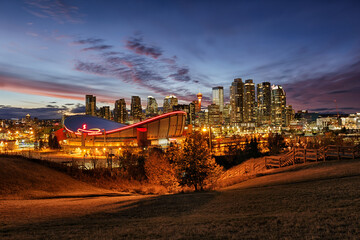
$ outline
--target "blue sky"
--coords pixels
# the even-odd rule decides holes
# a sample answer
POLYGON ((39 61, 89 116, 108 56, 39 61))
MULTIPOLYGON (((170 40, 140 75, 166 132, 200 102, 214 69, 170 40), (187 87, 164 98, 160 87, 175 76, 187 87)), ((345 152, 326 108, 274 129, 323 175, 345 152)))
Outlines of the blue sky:
POLYGON ((155 96, 160 106, 165 95, 175 94, 183 104, 194 100, 197 92, 202 92, 207 103, 211 96, 211 88, 219 85, 224 87, 228 99, 229 87, 234 78, 254 79, 255 83, 266 81, 283 85, 287 94, 287 102, 297 110, 304 109, 323 112, 335 112, 337 106, 341 112, 352 113, 360 110, 360 1, 354 1, 135 1, 64 1, 36 0, 12 1, 0 1, 0 118, 19 117, 28 113, 41 118, 60 117, 62 112, 82 112, 85 94, 96 94, 100 106, 113 104, 116 99, 124 98, 130 103, 131 95, 140 95, 145 107, 147 95, 155 96))

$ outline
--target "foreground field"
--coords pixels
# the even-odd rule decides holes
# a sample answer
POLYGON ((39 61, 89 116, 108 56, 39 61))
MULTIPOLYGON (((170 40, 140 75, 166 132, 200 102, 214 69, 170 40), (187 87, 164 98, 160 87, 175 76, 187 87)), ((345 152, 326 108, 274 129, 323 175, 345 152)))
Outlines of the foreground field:
POLYGON ((270 175, 254 178, 223 190, 204 193, 152 196, 127 195, 104 193, 102 194, 60 197, 52 197, 34 200, 0 200, 0 239, 103 239, 145 238, 178 239, 316 239, 357 239, 360 235, 360 160, 349 160, 347 161, 337 161, 286 168, 283 172, 272 171, 270 175))

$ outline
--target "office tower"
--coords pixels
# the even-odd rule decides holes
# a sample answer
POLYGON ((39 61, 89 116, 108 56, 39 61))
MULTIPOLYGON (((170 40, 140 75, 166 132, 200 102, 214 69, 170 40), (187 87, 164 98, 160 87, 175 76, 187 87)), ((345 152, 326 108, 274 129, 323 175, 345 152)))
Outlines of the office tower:
POLYGON ((290 126, 290 123, 293 119, 294 121, 295 113, 295 112, 293 108, 292 109, 292 105, 288 105, 287 107, 286 105, 285 118, 285 126, 288 126, 286 127, 290 126))
POLYGON ((271 105, 272 113, 272 125, 279 127, 281 126, 285 126, 286 122, 286 94, 283 88, 279 85, 277 86, 273 85, 272 88, 272 95, 271 99, 272 99, 271 105))
POLYGON ((257 119, 259 124, 269 124, 271 117, 271 87, 270 82, 265 82, 257 84, 257 119))
POLYGON ((111 116, 110 111, 110 107, 108 106, 104 106, 100 108, 100 117, 103 118, 110 120, 111 116))
POLYGON ((139 96, 132 96, 131 101, 131 113, 132 119, 134 122, 138 122, 142 120, 142 111, 141 100, 139 96))
POLYGON ((197 101, 198 104, 197 109, 198 111, 197 112, 201 111, 201 104, 202 98, 202 94, 199 92, 197 95, 198 100, 197 101))
POLYGON ((222 114, 222 118, 225 125, 229 125, 230 123, 230 110, 231 108, 229 103, 225 104, 222 114))
POLYGON ((173 111, 173 106, 179 105, 178 104, 178 99, 173 95, 169 95, 171 96, 167 96, 164 98, 163 107, 163 112, 165 113, 173 111))
POLYGON ((121 123, 126 123, 128 119, 128 114, 126 108, 126 104, 125 99, 120 99, 115 101, 114 114, 114 121, 121 123))
POLYGON ((173 106, 173 111, 183 111, 187 113, 186 117, 185 122, 186 125, 191 124, 190 107, 190 105, 184 104, 180 104, 173 106))
POLYGON ((151 116, 156 116, 158 113, 158 106, 157 102, 155 98, 151 96, 148 96, 147 100, 146 115, 151 116))
POLYGON ((239 124, 243 122, 243 115, 244 111, 243 109, 244 89, 244 85, 241 78, 235 78, 230 88, 230 104, 231 108, 230 113, 230 121, 232 125, 241 125, 239 124))
POLYGON ((193 102, 189 104, 189 110, 190 124, 195 125, 196 113, 195 105, 193 102))
POLYGON ((255 84, 254 84, 252 79, 249 79, 245 81, 244 90, 245 90, 244 95, 244 122, 255 122, 255 84))
POLYGON ((211 125, 219 125, 221 122, 221 117, 220 106, 216 104, 212 103, 214 104, 209 105, 208 108, 208 123, 211 125))
POLYGON ((97 116, 96 107, 96 96, 90 95, 86 95, 86 115, 97 116))
POLYGON ((212 89, 212 100, 213 104, 219 105, 220 107, 220 112, 223 112, 224 106, 224 90, 222 86, 218 86, 213 88, 212 89))

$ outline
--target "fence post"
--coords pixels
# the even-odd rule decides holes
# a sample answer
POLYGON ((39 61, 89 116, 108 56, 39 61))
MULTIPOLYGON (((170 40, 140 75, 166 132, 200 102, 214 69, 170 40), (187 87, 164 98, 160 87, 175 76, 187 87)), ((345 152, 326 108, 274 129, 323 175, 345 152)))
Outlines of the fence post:
POLYGON ((304 148, 304 163, 306 163, 306 148, 304 148))
POLYGON ((338 146, 336 147, 337 151, 337 155, 339 156, 337 156, 339 161, 340 159, 340 147, 338 146))
POLYGON ((352 150, 352 156, 354 160, 355 158, 355 147, 353 147, 352 150))
POLYGON ((268 168, 267 165, 267 157, 265 155, 265 167, 268 168))
POLYGON ((296 148, 294 148, 293 159, 293 165, 295 165, 295 160, 296 148))

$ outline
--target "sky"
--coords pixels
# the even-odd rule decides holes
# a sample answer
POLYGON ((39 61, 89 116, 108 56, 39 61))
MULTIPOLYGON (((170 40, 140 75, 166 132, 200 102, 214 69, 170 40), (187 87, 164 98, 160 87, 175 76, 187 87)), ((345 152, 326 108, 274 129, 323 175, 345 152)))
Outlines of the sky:
POLYGON ((292 105, 295 110, 306 109, 310 111, 354 113, 360 111, 360 1, 202 1, 186 0, 180 1, 130 0, 112 1, 78 0, 58 1, 44 0, 1 0, 0 5, 0 118, 20 118, 28 114, 40 118, 60 118, 63 113, 84 113, 85 94, 97 95, 98 107, 109 105, 113 108, 115 100, 125 98, 129 106, 131 97, 139 94, 145 107, 147 96, 154 96, 161 107, 166 95, 174 94, 182 104, 195 100, 199 91, 203 94, 205 105, 210 104, 212 87, 223 86, 225 91, 225 101, 229 101, 229 88, 234 78, 253 79, 256 84, 266 81, 276 85, 282 85, 286 92, 288 105, 292 105))

